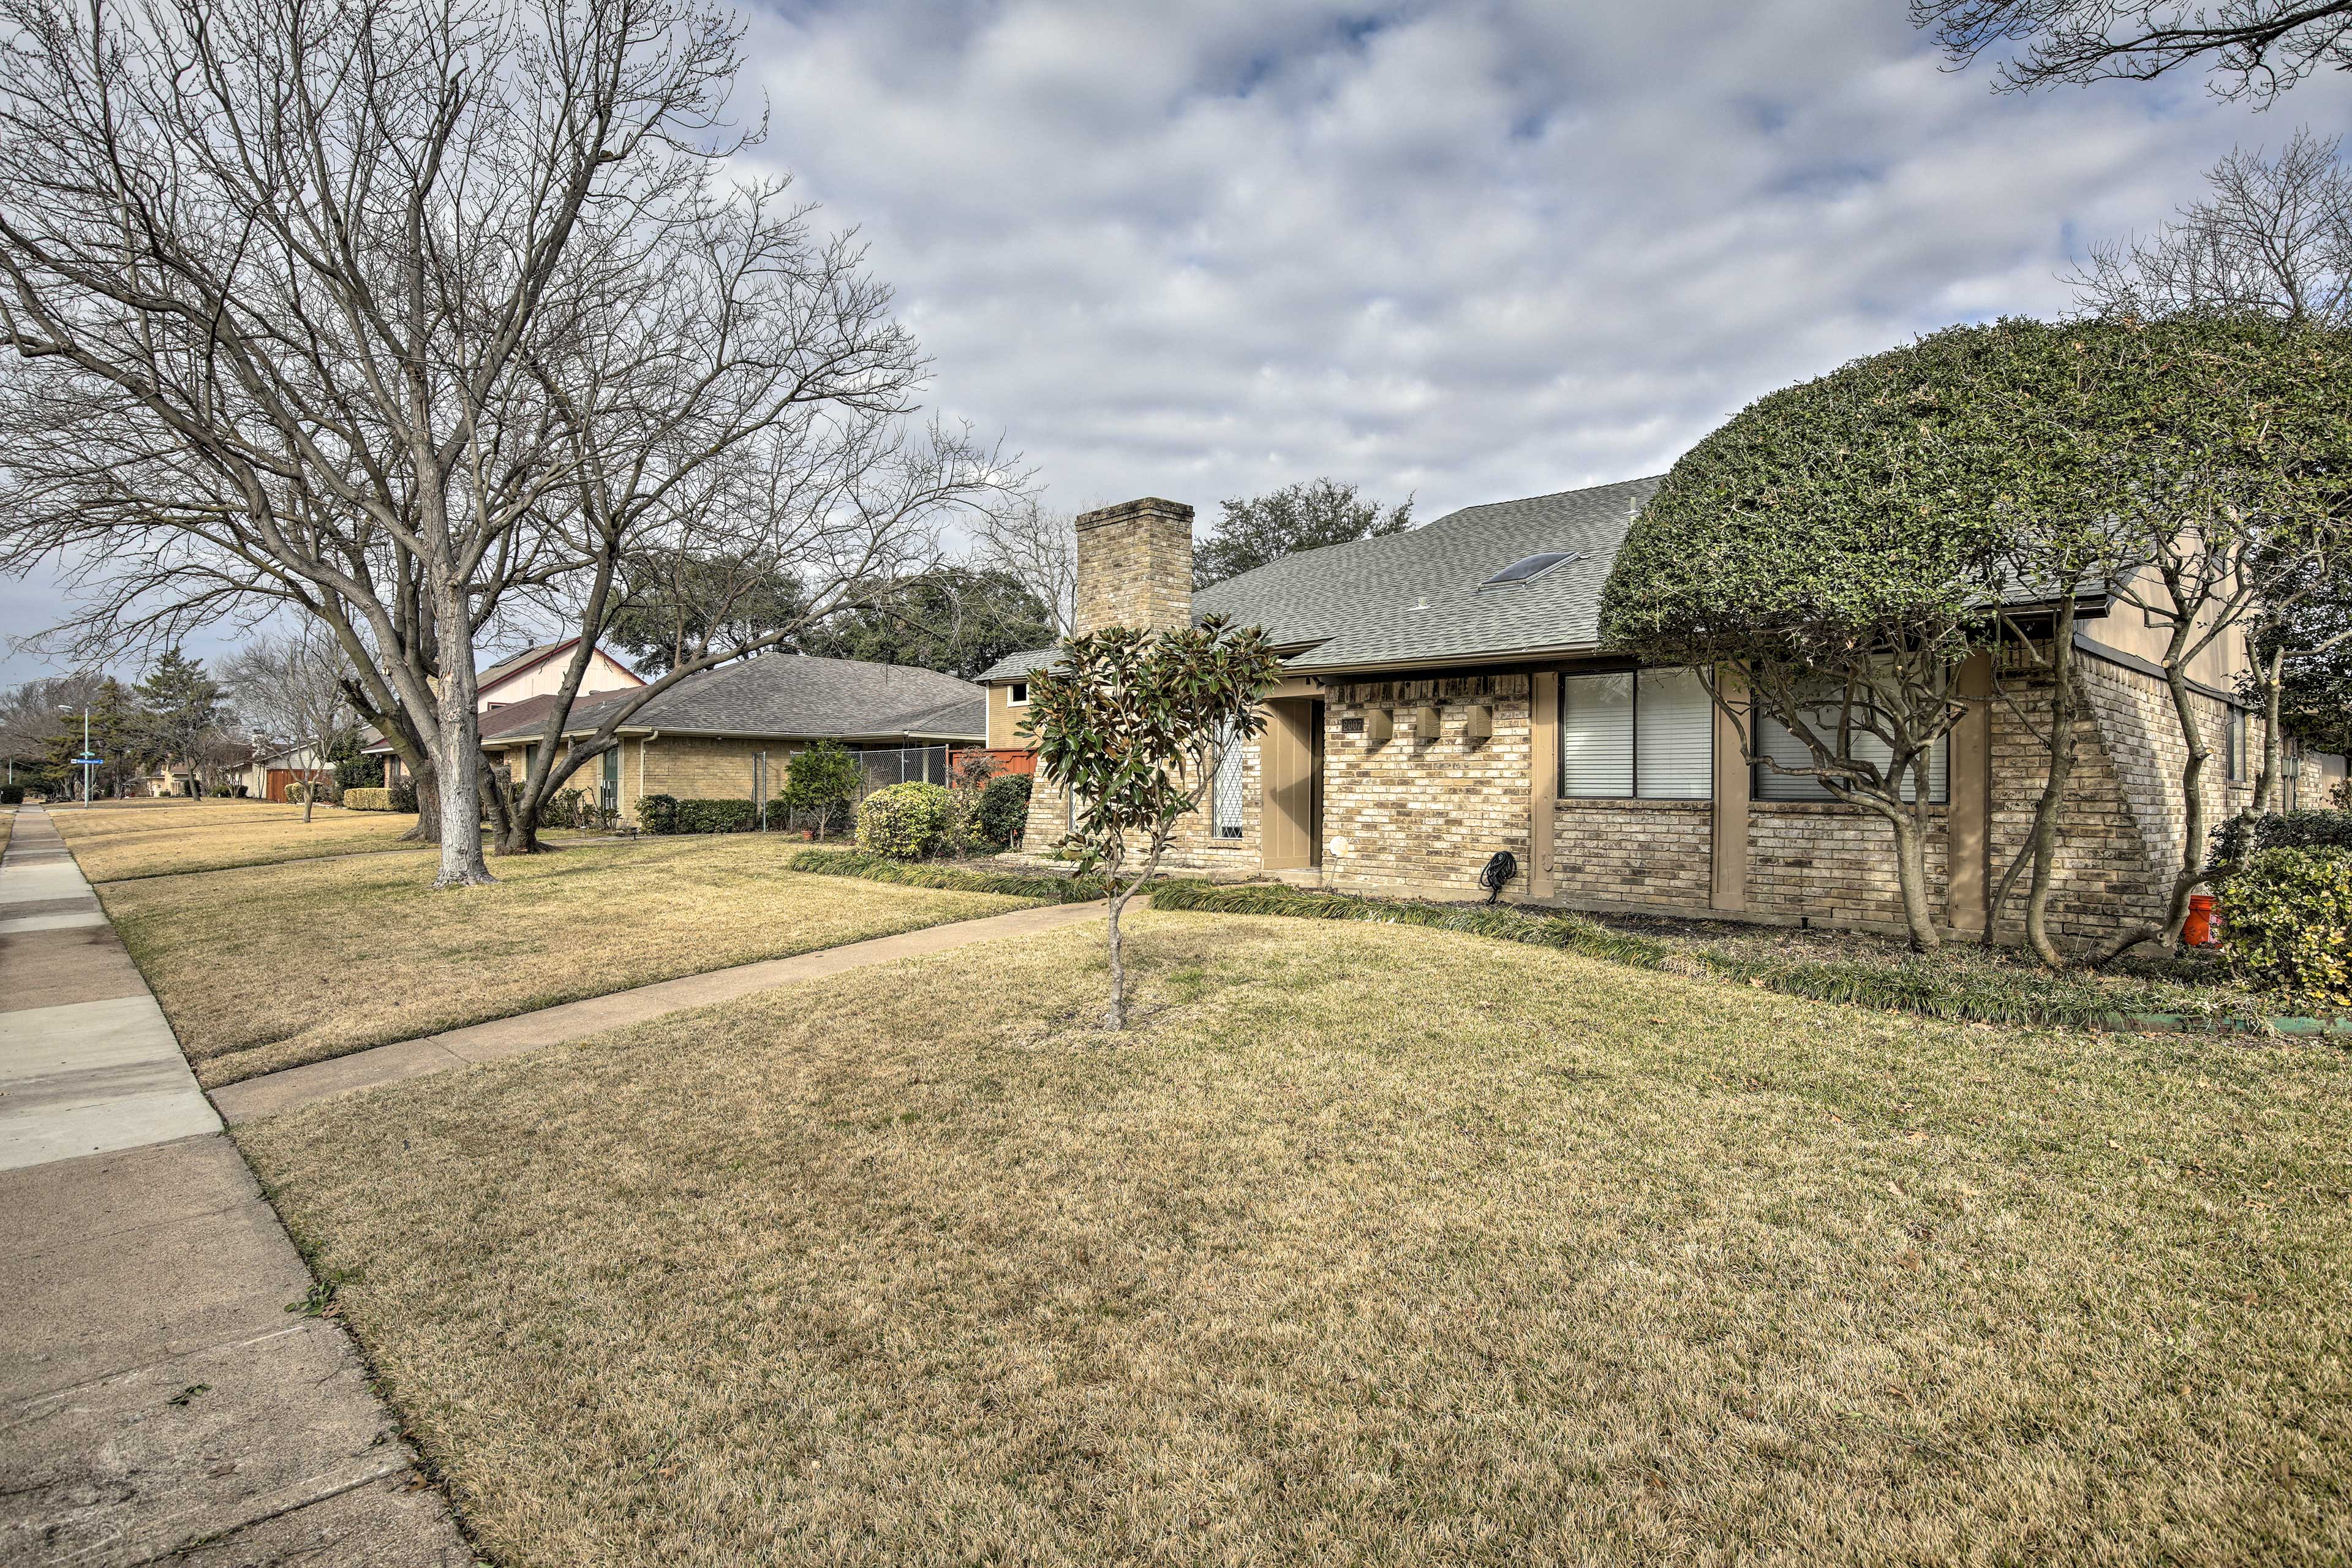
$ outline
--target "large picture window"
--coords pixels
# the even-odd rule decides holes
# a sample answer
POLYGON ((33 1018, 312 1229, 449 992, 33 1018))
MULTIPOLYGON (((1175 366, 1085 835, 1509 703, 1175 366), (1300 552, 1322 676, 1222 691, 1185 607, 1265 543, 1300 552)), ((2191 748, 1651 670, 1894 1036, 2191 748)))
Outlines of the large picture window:
POLYGON ((1711 700, 1698 673, 1685 668, 1566 676, 1560 681, 1560 795, 1566 798, 1708 799, 1712 795, 1714 711, 1711 700))
MULTIPOLYGON (((1832 801, 1837 798, 1817 774, 1781 773, 1759 761, 1755 767, 1751 793, 1758 801, 1780 802, 1832 801)), ((1778 720, 1761 711, 1756 714, 1757 742, 1761 756, 1789 768, 1811 769, 1819 764, 1810 746, 1778 720)), ((1937 741, 1929 754, 1927 769, 1930 804, 1944 804, 1948 800, 1948 735, 1937 741)), ((1884 768, 1892 757, 1892 749, 1877 736, 1856 729, 1847 745, 1852 758, 1884 768)), ((1808 725, 1825 741, 1832 741, 1840 722, 1842 698, 1832 696, 1805 710, 1808 725)), ((1907 802, 1916 798, 1916 773, 1906 773, 1900 796, 1907 802)))

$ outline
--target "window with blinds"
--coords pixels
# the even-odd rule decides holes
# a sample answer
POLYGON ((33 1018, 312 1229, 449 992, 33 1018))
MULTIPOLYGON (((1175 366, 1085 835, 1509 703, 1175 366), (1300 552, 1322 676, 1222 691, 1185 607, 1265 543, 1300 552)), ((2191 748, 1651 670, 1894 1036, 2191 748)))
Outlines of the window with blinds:
POLYGON ((1708 799, 1712 794, 1714 715, 1711 700, 1698 673, 1685 668, 1566 677, 1561 679, 1560 795, 1566 798, 1708 799))
MULTIPOLYGON (((1817 775, 1783 773, 1759 761, 1755 766, 1752 791, 1755 800, 1774 802, 1829 801, 1837 798, 1817 775)), ((1811 748, 1785 725, 1766 713, 1756 714, 1757 742, 1762 757, 1790 768, 1812 768, 1818 764, 1811 748)), ((1948 735, 1936 743, 1929 754, 1927 771, 1930 804, 1943 804, 1948 800, 1948 735)), ((1851 757, 1883 768, 1892 757, 1891 748, 1878 736, 1856 730, 1847 746, 1851 757)), ((1834 698, 1807 710, 1808 724, 1826 741, 1832 741, 1840 718, 1840 702, 1834 698)), ((1906 774, 1901 794, 1905 801, 1916 798, 1916 773, 1906 774)))
POLYGON ((1244 837, 1243 819, 1244 781, 1245 760, 1244 741, 1237 735, 1229 737, 1222 748, 1211 787, 1212 837, 1218 839, 1239 839, 1244 837))

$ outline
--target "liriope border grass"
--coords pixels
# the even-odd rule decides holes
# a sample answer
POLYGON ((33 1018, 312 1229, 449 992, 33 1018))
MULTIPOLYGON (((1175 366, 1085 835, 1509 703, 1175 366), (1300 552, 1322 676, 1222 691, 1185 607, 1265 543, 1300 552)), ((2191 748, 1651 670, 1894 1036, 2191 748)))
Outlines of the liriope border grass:
POLYGON ((1518 909, 1381 900, 1269 884, 1173 880, 1152 885, 1153 904, 1160 909, 1410 924, 1559 949, 1643 968, 1682 967, 1806 999, 1915 1014, 1945 1021, 2128 1031, 2203 1029, 2245 1033, 2352 1034, 2352 1020, 2233 1016, 2219 1009, 2209 1017, 2117 1005, 2112 999, 2020 995, 1959 975, 1811 962, 1775 963, 1675 950, 1662 942, 1571 914, 1538 914, 1518 909))
POLYGON ((997 894, 1058 903, 1088 902, 1107 896, 1103 880, 1049 875, 1029 876, 974 869, 936 863, 902 861, 854 849, 809 848, 797 854, 787 868, 799 873, 843 877, 942 890, 997 894))

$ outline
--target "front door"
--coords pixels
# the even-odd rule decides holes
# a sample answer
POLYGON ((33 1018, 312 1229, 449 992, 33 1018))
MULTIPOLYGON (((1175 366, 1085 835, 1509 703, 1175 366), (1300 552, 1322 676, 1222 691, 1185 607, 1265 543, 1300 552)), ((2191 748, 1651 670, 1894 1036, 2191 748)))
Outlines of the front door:
POLYGON ((1324 703, 1310 697, 1269 700, 1267 727, 1260 738, 1263 803, 1261 833, 1264 866, 1270 870, 1311 868, 1320 865, 1324 703))

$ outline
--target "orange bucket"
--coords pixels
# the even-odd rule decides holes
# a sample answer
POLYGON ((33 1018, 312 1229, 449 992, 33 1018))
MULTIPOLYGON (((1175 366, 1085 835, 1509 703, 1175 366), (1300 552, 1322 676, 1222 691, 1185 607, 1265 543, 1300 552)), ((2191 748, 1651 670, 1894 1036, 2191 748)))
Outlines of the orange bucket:
POLYGON ((2187 944, 2193 947, 2205 947, 2214 945, 2213 919, 2215 900, 2212 895, 2196 894, 2189 900, 2189 910, 2181 933, 2187 944))

